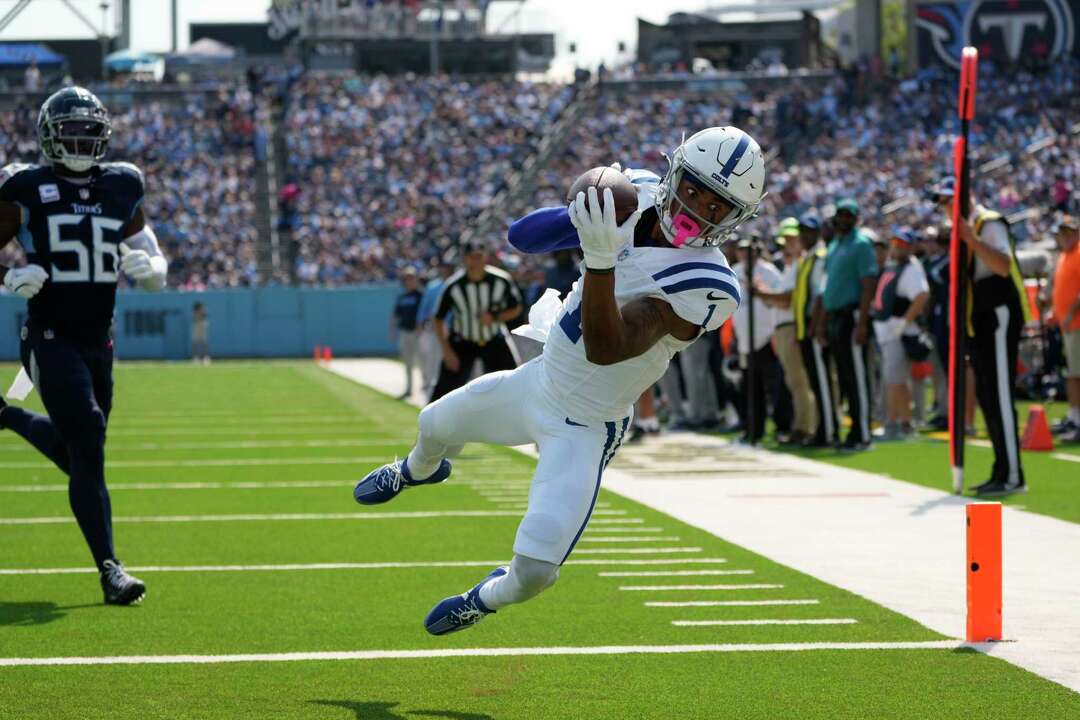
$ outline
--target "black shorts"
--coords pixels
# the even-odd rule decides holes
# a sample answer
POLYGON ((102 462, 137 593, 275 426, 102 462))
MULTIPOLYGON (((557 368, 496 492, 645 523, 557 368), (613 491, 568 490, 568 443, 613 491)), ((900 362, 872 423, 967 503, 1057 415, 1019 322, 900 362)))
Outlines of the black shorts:
POLYGON ((112 365, 113 353, 111 343, 103 343, 97 347, 87 347, 72 342, 47 330, 28 325, 22 329, 21 362, 34 383, 50 418, 59 435, 68 443, 104 441, 105 428, 112 407, 113 391, 112 365))

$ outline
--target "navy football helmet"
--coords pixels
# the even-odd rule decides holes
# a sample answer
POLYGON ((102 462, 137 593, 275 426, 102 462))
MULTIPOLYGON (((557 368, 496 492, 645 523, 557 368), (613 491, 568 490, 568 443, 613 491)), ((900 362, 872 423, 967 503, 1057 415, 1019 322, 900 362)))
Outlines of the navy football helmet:
POLYGON ((81 87, 71 86, 57 91, 44 102, 39 113, 37 124, 39 145, 43 156, 52 163, 61 165, 75 172, 85 172, 102 161, 106 154, 112 130, 111 121, 105 107, 93 93, 81 87))

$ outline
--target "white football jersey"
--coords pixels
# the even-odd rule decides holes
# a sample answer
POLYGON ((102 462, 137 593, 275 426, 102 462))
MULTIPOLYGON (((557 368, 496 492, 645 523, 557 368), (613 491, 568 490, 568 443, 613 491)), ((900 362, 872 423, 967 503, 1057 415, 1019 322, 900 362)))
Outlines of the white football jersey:
MULTIPOLYGON (((583 279, 579 278, 574 284, 546 339, 543 355, 543 380, 547 396, 566 411, 571 420, 614 420, 628 416, 636 399, 664 375, 673 355, 691 344, 668 334, 641 355, 612 365, 602 366, 591 363, 586 358, 580 323, 583 279)), ((677 315, 705 331, 718 329, 738 307, 740 295, 738 281, 718 248, 636 247, 629 243, 618 252, 615 268, 615 298, 620 307, 642 297, 656 297, 670 304, 677 315)), ((648 208, 654 203, 650 185, 659 180, 655 174, 630 171, 628 175, 639 187, 639 207, 648 208)))

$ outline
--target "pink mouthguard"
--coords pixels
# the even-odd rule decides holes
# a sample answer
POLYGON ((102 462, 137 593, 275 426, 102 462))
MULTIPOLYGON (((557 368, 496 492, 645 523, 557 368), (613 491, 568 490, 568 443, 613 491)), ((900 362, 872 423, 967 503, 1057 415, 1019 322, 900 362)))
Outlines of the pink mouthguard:
POLYGON ((671 242, 676 247, 683 247, 689 238, 697 237, 701 231, 699 224, 686 214, 681 213, 674 216, 671 223, 676 231, 676 236, 671 242))

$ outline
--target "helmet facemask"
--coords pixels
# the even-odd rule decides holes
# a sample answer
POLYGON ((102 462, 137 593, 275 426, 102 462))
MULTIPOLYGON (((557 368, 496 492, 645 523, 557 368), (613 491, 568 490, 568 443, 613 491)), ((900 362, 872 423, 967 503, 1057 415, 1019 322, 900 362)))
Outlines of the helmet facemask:
POLYGON ((78 114, 70 114, 45 119, 39 127, 39 139, 43 155, 52 163, 59 164, 74 172, 85 172, 103 160, 106 154, 111 133, 111 126, 107 117, 102 118, 78 114))
POLYGON ((669 170, 658 188, 655 199, 661 229, 668 241, 676 247, 717 247, 724 243, 738 226, 756 214, 757 204, 750 206, 741 201, 717 183, 708 180, 692 169, 686 161, 683 146, 679 145, 669 162, 669 170), (722 219, 714 223, 703 218, 688 207, 677 193, 684 178, 703 191, 712 193, 733 209, 722 219))

